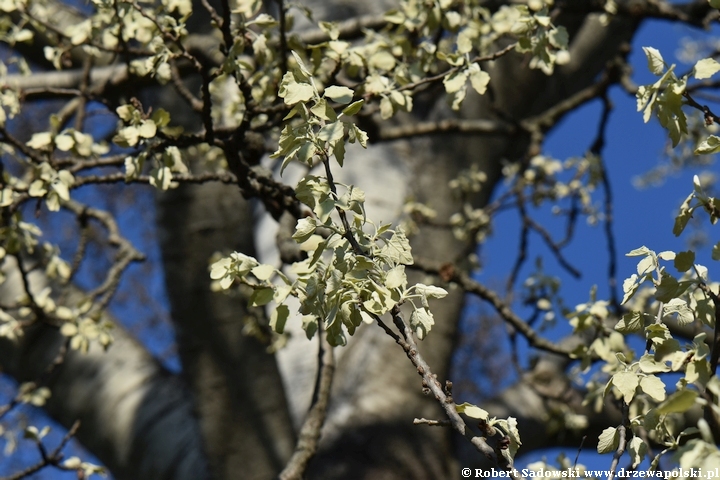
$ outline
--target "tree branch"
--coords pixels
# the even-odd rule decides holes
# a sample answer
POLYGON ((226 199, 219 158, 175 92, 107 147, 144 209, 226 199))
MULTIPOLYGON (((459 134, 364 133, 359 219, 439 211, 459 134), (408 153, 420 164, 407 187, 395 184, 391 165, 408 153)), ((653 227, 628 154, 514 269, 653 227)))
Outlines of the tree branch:
POLYGON ((279 476, 280 480, 300 480, 303 476, 308 463, 316 453, 321 434, 322 428, 326 418, 335 367, 334 354, 333 348, 329 343, 320 322, 320 328, 318 332, 319 340, 318 369, 313 403, 301 428, 295 450, 291 458, 279 476))
POLYGON ((415 263, 408 267, 421 270, 429 274, 438 275, 446 281, 456 283, 467 292, 476 295, 491 304, 499 315, 509 324, 524 336, 533 347, 563 356, 569 357, 570 351, 542 337, 523 320, 513 312, 510 308, 496 293, 470 278, 468 274, 449 264, 440 264, 427 259, 421 259, 414 257, 415 263))

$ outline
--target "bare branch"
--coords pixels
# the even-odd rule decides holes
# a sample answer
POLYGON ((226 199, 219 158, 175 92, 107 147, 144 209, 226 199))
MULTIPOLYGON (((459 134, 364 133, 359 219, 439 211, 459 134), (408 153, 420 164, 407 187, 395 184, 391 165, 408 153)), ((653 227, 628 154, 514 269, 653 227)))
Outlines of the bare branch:
POLYGON ((320 328, 318 333, 319 339, 318 370, 312 405, 300 430, 295 451, 285 467, 278 477, 282 480, 300 480, 303 476, 308 463, 316 453, 321 434, 321 430, 325 422, 335 368, 333 347, 329 343, 320 322, 320 328))
POLYGON ((499 315, 509 324, 525 337, 532 347, 569 357, 570 351, 542 337, 524 321, 512 311, 510 307, 493 291, 472 279, 468 274, 449 264, 441 265, 428 259, 420 259, 416 257, 414 265, 408 267, 418 269, 430 274, 437 275, 449 282, 455 282, 468 293, 474 294, 491 304, 499 315))
POLYGON ((419 136, 446 133, 459 133, 471 135, 510 135, 516 133, 516 128, 504 122, 480 119, 446 119, 435 122, 420 122, 380 128, 376 136, 370 140, 377 142, 397 140, 419 136))

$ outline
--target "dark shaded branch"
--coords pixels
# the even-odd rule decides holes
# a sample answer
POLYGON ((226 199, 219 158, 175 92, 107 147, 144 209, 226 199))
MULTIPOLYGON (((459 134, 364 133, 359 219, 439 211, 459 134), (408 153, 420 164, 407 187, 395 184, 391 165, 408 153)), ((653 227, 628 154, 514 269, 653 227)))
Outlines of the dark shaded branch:
MULTIPOLYGON (((448 418, 453 429, 469 440, 478 451, 494 464, 509 472, 510 478, 517 479, 515 472, 503 456, 497 454, 493 448, 489 445, 484 437, 474 435, 457 411, 455 402, 447 394, 438 380, 436 375, 432 373, 430 367, 421 355, 410 328, 403 318, 400 309, 397 305, 390 311, 396 328, 400 331, 400 336, 392 335, 396 342, 401 346, 423 380, 423 384, 432 394, 441 406, 448 418)), ((387 333, 390 329, 382 323, 380 318, 374 315, 377 322, 387 333)))
MULTIPOLYGON (((387 25, 387 21, 385 20, 383 15, 364 15, 348 20, 339 23, 338 28, 339 34, 337 38, 347 40, 357 38, 362 34, 364 30, 377 30, 387 25)), ((319 29, 305 32, 299 35, 300 40, 306 44, 311 45, 326 42, 330 40, 329 35, 323 31, 319 29)))
POLYGON ((468 274, 449 264, 440 264, 427 259, 421 259, 414 257, 415 263, 407 268, 418 269, 432 275, 437 275, 449 282, 455 282, 468 293, 474 294, 491 304, 499 315, 510 325, 525 337, 532 347, 569 357, 570 351, 542 337, 524 321, 512 311, 510 307, 493 291, 472 279, 468 274))
POLYGON ((377 142, 397 140, 419 136, 447 133, 459 133, 471 135, 510 135, 516 132, 516 128, 511 125, 502 122, 480 119, 446 119, 435 122, 423 122, 411 123, 403 125, 384 127, 378 130, 377 134, 371 140, 377 142))
MULTIPOLYGON (((715 375, 720 357, 720 322, 716 321, 715 323, 713 343, 710 364, 711 362, 711 369, 712 375, 715 375)), ((703 282, 701 282, 698 287, 711 298, 713 302, 715 317, 716 319, 720 318, 720 296, 714 292, 712 290, 708 285, 703 282)))
MULTIPOLYGON (((616 3, 617 15, 624 16, 639 20, 650 19, 657 19, 684 23, 688 25, 704 29, 708 29, 711 22, 719 17, 717 10, 712 8, 706 0, 696 0, 681 4, 677 4, 662 0, 631 0, 616 3)), ((556 7, 566 12, 582 13, 605 12, 605 0, 582 1, 574 0, 565 0, 555 3, 556 7)))
POLYGON ((605 145, 605 138, 607 126, 613 106, 606 93, 602 98, 603 102, 603 110, 596 139, 591 147, 590 152, 598 157, 601 169, 601 176, 603 188, 605 194, 604 209, 604 230, 608 248, 609 263, 608 268, 608 284, 610 291, 610 298, 615 312, 619 314, 622 310, 618 296, 617 289, 617 252, 613 227, 614 214, 613 209, 613 197, 612 190, 606 166, 602 156, 602 152, 605 145))
POLYGON ((334 353, 333 348, 329 343, 320 322, 319 339, 318 370, 312 405, 301 428, 294 453, 279 476, 280 480, 300 480, 303 476, 308 463, 316 453, 321 434, 322 428, 325 422, 335 368, 334 353))
MULTIPOLYGON (((51 466, 64 471, 73 471, 77 469, 61 465, 64 456, 62 452, 71 438, 75 435, 80 426, 80 422, 78 419, 68 431, 59 444, 49 455, 41 439, 36 441, 37 446, 41 457, 40 461, 22 471, 8 477, 4 477, 0 480, 19 480, 34 474, 46 467, 51 466)), ((77 478, 85 478, 79 476, 77 478)))

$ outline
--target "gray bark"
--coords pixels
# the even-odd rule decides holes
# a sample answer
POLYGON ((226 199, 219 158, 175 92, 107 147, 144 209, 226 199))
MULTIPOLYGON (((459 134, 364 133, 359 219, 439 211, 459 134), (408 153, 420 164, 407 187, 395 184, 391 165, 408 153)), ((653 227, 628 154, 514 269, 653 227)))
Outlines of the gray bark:
MULTIPOLYGON (((57 421, 69 428, 76 420, 82 421, 76 437, 110 469, 117 480, 150 479, 200 480, 208 477, 202 445, 187 389, 178 379, 162 368, 144 347, 119 326, 114 331, 114 342, 106 352, 95 344, 86 355, 70 349, 44 383, 52 393, 44 408, 57 421)), ((40 324, 28 329, 17 343, 0 338, 0 366, 19 382, 39 380, 55 360, 66 339, 53 327, 40 324)), ((9 305, 24 293, 16 260, 6 256, 1 268, 7 279, 0 287, 0 304, 9 305)), ((28 276, 31 294, 36 295, 49 284, 42 268, 31 272, 28 276)))

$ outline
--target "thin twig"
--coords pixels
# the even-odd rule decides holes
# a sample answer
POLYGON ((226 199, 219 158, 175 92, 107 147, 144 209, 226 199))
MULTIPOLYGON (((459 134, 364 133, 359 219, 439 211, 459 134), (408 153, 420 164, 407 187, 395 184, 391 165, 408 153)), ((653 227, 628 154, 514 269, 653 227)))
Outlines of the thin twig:
POLYGON ((626 423, 629 423, 628 412, 629 408, 627 404, 623 403, 622 409, 623 417, 623 423, 617 428, 618 436, 618 447, 614 453, 612 462, 611 463, 608 476, 608 480, 613 480, 616 473, 620 458, 621 458, 625 451, 627 444, 627 438, 626 423))
POLYGON ((64 466, 60 464, 64 457, 62 451, 66 446, 69 441, 77 432, 80 426, 80 421, 76 420, 74 424, 63 438, 58 446, 48 454, 41 440, 37 441, 37 445, 41 455, 41 460, 37 463, 17 473, 7 477, 2 477, 0 480, 19 480, 29 476, 49 466, 52 466, 58 469, 66 471, 73 471, 77 469, 64 466))
MULTIPOLYGON (((447 395, 437 378, 432 372, 429 366, 420 353, 411 329, 404 319, 400 309, 397 305, 390 311, 396 328, 400 331, 400 335, 392 335, 396 342, 401 346, 423 380, 423 385, 428 388, 445 412, 453 429, 468 439, 475 447, 481 453, 496 465, 507 471, 510 478, 517 479, 516 473, 511 464, 507 464, 505 458, 497 454, 493 448, 489 445, 484 437, 474 435, 457 412, 456 405, 447 395)), ((387 332, 389 328, 383 324, 377 315, 373 315, 378 324, 387 332)))
POLYGON ((439 276, 449 282, 455 282, 468 293, 474 294, 491 304, 499 315, 509 324, 525 337, 532 347, 569 357, 572 352, 542 337, 531 327, 512 311, 510 307, 500 298, 498 294, 469 277, 469 275, 452 265, 446 264, 441 265, 428 259, 422 259, 414 257, 415 263, 407 268, 418 269, 430 274, 439 276))
POLYGON ((412 421, 414 425, 423 425, 443 427, 448 427, 452 426, 451 420, 436 420, 421 418, 416 418, 412 421))

